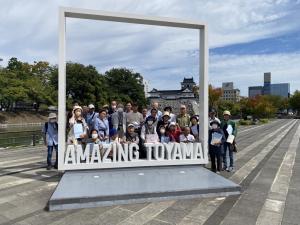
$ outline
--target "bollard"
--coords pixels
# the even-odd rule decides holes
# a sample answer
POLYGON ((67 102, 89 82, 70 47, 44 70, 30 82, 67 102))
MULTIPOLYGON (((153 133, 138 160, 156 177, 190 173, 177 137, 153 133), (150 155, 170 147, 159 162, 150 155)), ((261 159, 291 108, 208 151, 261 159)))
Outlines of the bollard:
POLYGON ((36 142, 36 136, 37 135, 33 134, 32 139, 33 146, 35 146, 36 142))

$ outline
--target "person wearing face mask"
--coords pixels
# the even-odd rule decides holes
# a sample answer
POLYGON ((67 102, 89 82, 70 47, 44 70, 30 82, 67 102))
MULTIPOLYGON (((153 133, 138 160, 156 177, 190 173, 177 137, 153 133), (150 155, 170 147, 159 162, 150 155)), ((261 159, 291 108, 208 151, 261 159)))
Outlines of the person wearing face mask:
POLYGON ((58 155, 58 130, 57 117, 55 113, 50 113, 48 118, 48 122, 45 123, 42 131, 43 135, 44 143, 47 147, 47 170, 50 170, 52 167, 52 159, 53 147, 56 151, 56 159, 54 167, 55 168, 57 169, 58 161, 57 163, 58 155))
POLYGON ((181 129, 178 124, 174 123, 176 122, 171 122, 169 125, 169 134, 171 138, 171 140, 169 141, 174 142, 179 142, 179 137, 181 133, 181 129))
POLYGON ((89 143, 100 144, 100 140, 99 138, 98 131, 96 129, 92 129, 90 133, 91 133, 89 141, 89 143))
POLYGON ((199 120, 197 115, 195 115, 191 117, 190 122, 191 120, 191 125, 190 130, 191 128, 191 133, 195 138, 196 141, 199 141, 199 124, 198 122, 199 120))
POLYGON ((169 126, 170 122, 169 123, 170 117, 170 113, 167 111, 165 111, 162 117, 162 120, 158 121, 157 126, 157 132, 160 139, 161 134, 160 132, 160 128, 163 127, 168 131, 169 126))
POLYGON ((124 106, 122 104, 118 104, 117 109, 117 111, 112 114, 111 118, 112 124, 112 128, 115 128, 118 132, 118 136, 119 138, 123 138, 125 134, 126 130, 126 113, 124 111, 124 106))
POLYGON ((158 142, 159 140, 156 129, 157 123, 157 122, 156 118, 152 116, 148 116, 145 123, 142 128, 141 133, 141 139, 146 143, 151 143, 158 142))
POLYGON ((99 116, 100 117, 96 118, 95 126, 94 126, 95 128, 98 132, 99 137, 102 142, 108 142, 109 140, 109 124, 107 118, 107 114, 105 109, 101 109, 99 112, 99 116))
POLYGON ((88 126, 85 120, 82 116, 82 108, 79 106, 74 106, 73 109, 72 116, 69 120, 69 124, 70 130, 68 134, 68 143, 71 144, 81 144, 85 143, 85 140, 88 136, 88 126))
POLYGON ((160 142, 163 143, 169 143, 171 141, 171 137, 168 132, 167 130, 166 132, 166 127, 162 126, 159 128, 160 136, 159 135, 160 139, 160 142))
POLYGON ((225 136, 223 131, 220 127, 220 124, 218 120, 215 120, 210 123, 211 128, 209 131, 209 153, 211 161, 211 170, 216 173, 220 173, 220 172, 222 168, 222 161, 223 145, 225 142, 226 141, 225 136))

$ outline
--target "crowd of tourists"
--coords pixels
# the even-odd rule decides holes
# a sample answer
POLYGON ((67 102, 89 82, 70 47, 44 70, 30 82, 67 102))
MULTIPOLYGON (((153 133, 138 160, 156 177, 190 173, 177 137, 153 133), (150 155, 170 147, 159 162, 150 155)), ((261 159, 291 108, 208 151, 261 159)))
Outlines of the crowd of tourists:
MULTIPOLYGON (((101 109, 96 111, 94 104, 82 107, 75 103, 72 110, 68 115, 67 124, 67 144, 80 144, 95 143, 99 144, 116 142, 121 143, 135 143, 139 145, 141 158, 146 157, 145 143, 159 143, 179 142, 188 143, 199 142, 199 115, 189 115, 185 105, 180 105, 180 113, 176 116, 172 111, 172 107, 168 106, 161 111, 157 102, 153 102, 150 108, 144 108, 140 109, 136 103, 129 102, 125 105, 112 101, 110 105, 104 105, 101 109)), ((224 111, 222 121, 216 117, 216 111, 211 109, 209 115, 209 150, 212 171, 219 173, 221 170, 234 171, 233 153, 236 149, 235 138, 237 134, 237 128, 235 122, 230 119, 230 111, 224 111)), ((47 169, 51 169, 52 165, 51 161, 53 150, 56 149, 56 160, 57 158, 57 145, 58 127, 55 113, 50 113, 49 117, 49 121, 45 123, 43 130, 45 143, 48 147, 47 164, 47 169)), ((54 167, 57 168, 57 159, 54 167)))

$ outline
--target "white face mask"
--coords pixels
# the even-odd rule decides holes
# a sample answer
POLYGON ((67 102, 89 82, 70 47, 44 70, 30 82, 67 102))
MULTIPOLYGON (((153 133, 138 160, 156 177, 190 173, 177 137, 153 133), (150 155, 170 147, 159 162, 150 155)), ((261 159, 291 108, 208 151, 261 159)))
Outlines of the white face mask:
POLYGON ((212 129, 217 129, 218 127, 218 125, 216 124, 212 124, 212 129))
POLYGON ((55 119, 50 119, 49 121, 50 123, 54 123, 57 122, 57 119, 53 118, 55 119))
POLYGON ((165 134, 165 129, 161 129, 160 132, 161 134, 165 134))
POLYGON ((112 105, 112 109, 116 109, 116 105, 112 105))
POLYGON ((123 112, 123 108, 118 108, 118 112, 123 112))
POLYGON ((151 120, 147 122, 149 124, 147 125, 152 125, 153 124, 153 120, 152 122, 151 120))
POLYGON ((97 139, 98 138, 98 134, 93 133, 92 136, 93 139, 97 139))

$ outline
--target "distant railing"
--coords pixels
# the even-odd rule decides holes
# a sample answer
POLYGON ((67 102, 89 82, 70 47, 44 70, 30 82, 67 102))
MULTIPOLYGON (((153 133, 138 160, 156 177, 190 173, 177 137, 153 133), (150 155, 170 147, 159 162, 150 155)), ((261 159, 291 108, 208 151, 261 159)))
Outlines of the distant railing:
POLYGON ((43 144, 43 136, 41 131, 39 130, 35 130, 37 131, 14 131, 4 132, 0 132, 0 148, 10 147, 17 146, 34 146, 43 144))
POLYGON ((41 126, 45 123, 40 122, 37 122, 33 123, 23 123, 19 124, 21 123, 13 124, 0 124, 0 128, 4 129, 14 127, 20 127, 35 126, 41 126))

